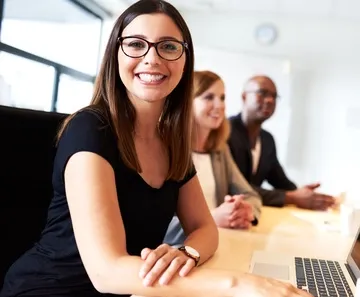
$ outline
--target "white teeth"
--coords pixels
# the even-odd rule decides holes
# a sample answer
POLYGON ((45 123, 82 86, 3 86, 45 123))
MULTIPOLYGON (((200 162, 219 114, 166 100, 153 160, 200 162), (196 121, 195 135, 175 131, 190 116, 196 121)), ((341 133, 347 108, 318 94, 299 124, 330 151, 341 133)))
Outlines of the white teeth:
POLYGON ((142 73, 138 75, 142 81, 148 82, 159 81, 163 79, 164 77, 164 75, 155 75, 142 73))

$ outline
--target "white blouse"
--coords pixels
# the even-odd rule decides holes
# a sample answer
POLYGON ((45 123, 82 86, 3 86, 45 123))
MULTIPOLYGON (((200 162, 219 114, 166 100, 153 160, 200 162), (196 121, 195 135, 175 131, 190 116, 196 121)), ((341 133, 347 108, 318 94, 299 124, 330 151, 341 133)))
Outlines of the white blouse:
POLYGON ((255 174, 256 174, 258 168, 259 162, 261 155, 261 142, 260 137, 258 137, 254 148, 252 150, 251 148, 252 158, 252 166, 253 164, 252 173, 255 174))
POLYGON ((206 153, 201 153, 193 152, 192 156, 194 165, 196 169, 199 180, 207 203, 210 210, 216 208, 216 185, 214 176, 213 171, 211 159, 211 155, 206 153))

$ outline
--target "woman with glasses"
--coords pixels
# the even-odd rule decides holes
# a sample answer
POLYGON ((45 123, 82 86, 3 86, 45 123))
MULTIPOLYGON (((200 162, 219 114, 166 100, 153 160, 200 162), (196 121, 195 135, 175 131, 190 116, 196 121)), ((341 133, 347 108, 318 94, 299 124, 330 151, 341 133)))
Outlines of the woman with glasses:
MULTIPOLYGON (((257 224, 260 214, 262 202, 260 197, 252 188, 239 171, 232 158, 227 143, 230 130, 228 121, 225 117, 225 88, 223 80, 215 73, 210 71, 197 71, 194 73, 193 112, 194 120, 192 136, 193 136, 192 147, 193 151, 192 156, 199 180, 208 206, 215 221, 217 226, 222 228, 243 229, 248 229, 253 225, 257 224)), ((186 238, 183 230, 177 216, 174 216, 166 235, 164 241, 170 245, 177 246, 182 245, 186 238)))
POLYGON ((129 7, 116 21, 106 49, 90 106, 70 116, 60 131, 53 175, 54 196, 49 207, 47 223, 39 241, 9 268, 0 296, 50 296, 54 297, 71 296, 126 296, 133 294, 164 297, 169 296, 265 296, 263 292, 279 292, 278 296, 300 296, 299 291, 274 281, 266 281, 254 276, 236 275, 232 272, 218 271, 193 268, 204 262, 215 252, 218 242, 217 229, 207 208, 191 158, 191 120, 193 61, 194 57, 191 36, 184 20, 173 6, 162 0, 142 0, 129 7), (189 235, 186 245, 177 250, 161 243, 174 213, 178 213, 185 230, 189 235))

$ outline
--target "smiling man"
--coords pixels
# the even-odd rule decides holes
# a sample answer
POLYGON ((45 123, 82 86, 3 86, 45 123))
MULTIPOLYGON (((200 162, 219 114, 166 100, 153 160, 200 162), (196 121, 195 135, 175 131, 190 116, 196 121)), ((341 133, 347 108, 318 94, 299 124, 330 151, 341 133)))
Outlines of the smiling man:
POLYGON ((299 207, 304 208, 318 210, 324 210, 332 206, 336 200, 332 197, 314 191, 321 185, 317 183, 308 185, 298 188, 286 175, 277 158, 276 147, 273 136, 267 131, 261 128, 263 122, 270 118, 273 114, 276 107, 278 95, 275 83, 268 76, 254 76, 246 82, 242 95, 243 105, 242 112, 236 116, 230 118, 231 128, 231 134, 229 140, 230 150, 237 165, 244 176, 254 187, 262 197, 263 205, 280 207, 289 204, 293 204, 299 207), (273 190, 267 190, 260 187, 265 180, 273 186, 273 190))

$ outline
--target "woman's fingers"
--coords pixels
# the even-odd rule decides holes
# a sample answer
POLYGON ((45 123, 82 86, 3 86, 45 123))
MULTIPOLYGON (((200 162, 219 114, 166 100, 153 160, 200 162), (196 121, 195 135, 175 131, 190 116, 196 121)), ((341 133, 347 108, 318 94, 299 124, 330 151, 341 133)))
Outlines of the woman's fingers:
POLYGON ((169 283, 169 282, 177 272, 186 262, 188 258, 188 257, 179 254, 179 256, 173 259, 170 264, 160 277, 159 282, 161 285, 165 285, 169 283))
POLYGON ((251 222, 246 219, 242 218, 240 218, 230 222, 230 226, 231 228, 242 229, 250 229, 251 227, 251 222))
POLYGON ((144 248, 141 252, 141 258, 142 260, 146 260, 148 256, 151 252, 152 250, 148 248, 144 248))
MULTIPOLYGON (((150 285, 161 276, 163 276, 170 267, 174 268, 173 262, 177 259, 176 257, 179 252, 175 249, 171 249, 162 257, 158 259, 154 265, 151 269, 147 274, 145 278, 145 282, 149 285, 150 285)), ((160 278, 159 281, 161 280, 160 278)))
POLYGON ((192 269, 193 268, 195 267, 195 261, 192 259, 187 259, 186 263, 185 264, 180 270, 179 274, 182 278, 183 277, 189 274, 189 273, 192 269))
POLYGON ((161 285, 165 285, 169 283, 175 274, 179 273, 180 276, 186 276, 191 270, 195 265, 195 261, 187 256, 182 252, 165 244, 163 244, 154 250, 148 249, 143 249, 141 253, 141 257, 144 261, 139 274, 142 279, 145 286, 151 286, 157 279, 161 285))
MULTIPOLYGON (((165 244, 161 245, 157 248, 149 253, 148 254, 140 270, 140 272, 139 274, 141 278, 144 278, 149 272, 152 269, 156 262, 168 252, 169 246, 165 244)), ((146 252, 145 250, 144 255, 146 252)))

